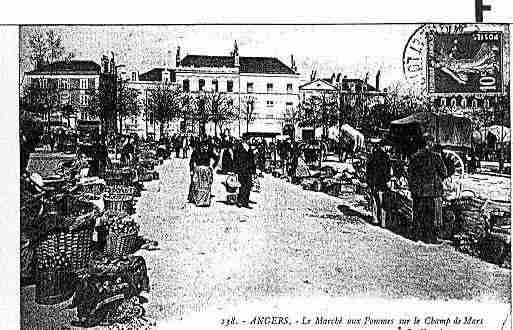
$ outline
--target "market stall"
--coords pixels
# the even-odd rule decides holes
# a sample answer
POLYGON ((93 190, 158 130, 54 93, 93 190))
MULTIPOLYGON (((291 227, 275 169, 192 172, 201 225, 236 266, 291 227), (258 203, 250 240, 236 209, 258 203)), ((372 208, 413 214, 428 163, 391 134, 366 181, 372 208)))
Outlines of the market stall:
POLYGON ((446 114, 418 113, 411 116, 395 121, 391 123, 389 140, 394 150, 406 156, 396 160, 393 165, 394 171, 394 177, 390 190, 385 193, 385 206, 387 210, 387 227, 393 231, 409 237, 411 233, 412 221, 412 200, 406 176, 408 163, 407 158, 418 150, 421 137, 425 133, 429 133, 434 137, 436 142, 442 145, 444 161, 453 163, 455 167, 455 174, 444 181, 443 212, 443 222, 439 231, 440 238, 452 241, 460 251, 487 259, 498 264, 502 264, 506 258, 506 253, 509 249, 510 242, 497 232, 510 232, 509 208, 510 200, 494 200, 488 197, 484 198, 471 191, 462 191, 462 181, 465 177, 464 163, 465 155, 472 148, 473 122, 468 118, 446 114), (493 225, 491 221, 491 214, 500 214, 500 225, 493 225), (495 251, 491 251, 491 246, 495 246, 495 251))
POLYGON ((143 308, 137 297, 141 291, 149 290, 147 273, 144 258, 131 256, 139 247, 150 244, 155 247, 156 243, 141 239, 134 207, 141 182, 158 178, 157 166, 158 162, 154 157, 155 153, 147 148, 134 157, 134 163, 120 165, 113 160, 107 170, 104 180, 96 177, 87 177, 88 162, 75 154, 57 153, 31 153, 21 183, 21 259, 22 285, 35 284, 35 302, 42 305, 52 305, 64 302, 74 296, 72 307, 79 307, 77 325, 86 326, 124 322, 128 318, 139 318, 140 314, 133 311, 143 308))

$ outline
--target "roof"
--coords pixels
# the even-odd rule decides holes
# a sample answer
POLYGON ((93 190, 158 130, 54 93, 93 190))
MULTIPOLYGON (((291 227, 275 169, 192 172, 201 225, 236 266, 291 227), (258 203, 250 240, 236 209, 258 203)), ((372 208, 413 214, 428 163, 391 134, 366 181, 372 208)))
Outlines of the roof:
POLYGON ((362 85, 366 84, 367 86, 367 91, 376 91, 376 88, 373 86, 367 83, 362 79, 354 78, 343 78, 341 82, 343 83, 347 83, 351 82, 352 83, 356 83, 362 85))
MULTIPOLYGON (((161 81, 162 79, 162 73, 165 69, 163 68, 154 68, 147 72, 143 73, 139 75, 139 81, 161 81)), ((166 69, 168 70, 172 73, 176 71, 173 69, 166 69)))
POLYGON ((304 89, 323 90, 338 91, 337 87, 330 83, 324 79, 317 79, 312 81, 311 81, 299 86, 299 89, 303 90, 304 89), (311 86, 315 88, 307 88, 311 86))
POLYGON ((90 74, 100 74, 101 69, 100 65, 93 61, 85 60, 72 60, 70 61, 59 61, 43 65, 36 69, 27 73, 27 75, 50 74, 90 74))
MULTIPOLYGON (((239 57, 240 71, 242 73, 280 74, 297 74, 292 69, 276 58, 268 57, 239 57)), ((198 67, 214 67, 218 68, 225 67, 234 67, 234 57, 230 56, 218 56, 196 55, 188 55, 183 59, 181 61, 181 66, 198 67)))

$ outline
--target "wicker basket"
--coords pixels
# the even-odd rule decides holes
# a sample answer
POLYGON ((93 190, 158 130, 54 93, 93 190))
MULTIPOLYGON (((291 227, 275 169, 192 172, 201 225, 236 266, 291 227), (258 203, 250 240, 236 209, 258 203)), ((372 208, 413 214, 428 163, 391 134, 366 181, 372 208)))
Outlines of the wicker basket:
POLYGON ((35 299, 37 304, 50 305, 57 304, 67 300, 74 295, 76 283, 76 275, 67 270, 45 271, 38 270, 36 273, 36 286, 35 299))
POLYGON ((101 195, 103 192, 105 188, 105 185, 102 183, 96 182, 92 182, 94 183, 87 183, 81 184, 82 188, 82 191, 85 193, 97 195, 101 195))
POLYGON ((89 262, 95 222, 95 212, 93 211, 87 216, 91 218, 85 221, 87 222, 79 228, 68 231, 52 232, 42 238, 36 246, 36 264, 38 264, 50 255, 64 254, 68 259, 70 263, 72 272, 75 272, 86 267, 89 262))
POLYGON ((105 211, 123 212, 128 214, 132 214, 134 210, 133 207, 133 195, 121 194, 115 194, 109 193, 104 196, 105 211))
POLYGON ((109 231, 105 251, 106 254, 111 257, 117 258, 125 256, 133 252, 138 236, 138 232, 136 232, 125 234, 120 234, 115 232, 109 231))
POLYGON ((136 192, 136 188, 131 186, 115 185, 111 186, 106 187, 105 192, 109 195, 120 195, 131 196, 131 197, 135 196, 136 192))

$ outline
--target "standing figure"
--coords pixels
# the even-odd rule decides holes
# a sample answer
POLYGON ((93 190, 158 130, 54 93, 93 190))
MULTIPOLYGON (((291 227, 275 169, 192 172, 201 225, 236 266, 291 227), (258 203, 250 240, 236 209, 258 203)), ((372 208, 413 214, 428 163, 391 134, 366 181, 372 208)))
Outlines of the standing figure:
POLYGON ((192 154, 189 165, 190 165, 191 180, 188 197, 188 201, 195 204, 197 206, 210 206, 211 200, 211 187, 213 179, 213 166, 215 162, 215 156, 209 148, 207 142, 202 142, 197 145, 192 154))
POLYGON ((249 203, 250 194, 252 185, 252 175, 256 173, 256 168, 255 164, 254 155, 246 141, 242 141, 238 146, 234 156, 234 160, 235 170, 238 175, 238 180, 240 184, 239 192, 237 200, 237 206, 240 207, 250 208, 249 203))
POLYGON ((179 135, 175 135, 173 139, 173 146, 175 150, 176 156, 176 158, 180 158, 180 150, 182 146, 182 137, 179 135))
POLYGON ((189 144, 189 140, 187 136, 188 135, 184 135, 181 141, 182 142, 182 146, 183 152, 182 150, 183 156, 183 158, 187 158, 188 156, 189 144))
POLYGON ((409 185, 413 200, 413 234, 415 239, 428 243, 438 243, 437 232, 441 225, 442 221, 442 211, 443 179, 447 177, 447 170, 440 154, 432 150, 434 142, 432 137, 426 134, 420 142, 421 149, 414 154, 411 159, 408 170, 409 185))
POLYGON ((121 163, 124 165, 128 165, 131 163, 134 152, 134 147, 132 143, 132 139, 131 138, 127 138, 124 143, 121 150, 121 163))
POLYGON ((104 136, 100 136, 95 145, 94 150, 93 158, 89 174, 89 176, 94 176, 103 177, 104 172, 106 166, 109 161, 107 144, 106 145, 104 136))
POLYGON ((387 211, 384 206, 383 202, 384 198, 384 194, 388 189, 387 184, 391 178, 391 161, 389 155, 383 150, 384 146, 381 140, 375 147, 367 163, 366 173, 368 186, 370 191, 373 211, 373 219, 374 223, 383 227, 386 227, 386 217, 387 211))

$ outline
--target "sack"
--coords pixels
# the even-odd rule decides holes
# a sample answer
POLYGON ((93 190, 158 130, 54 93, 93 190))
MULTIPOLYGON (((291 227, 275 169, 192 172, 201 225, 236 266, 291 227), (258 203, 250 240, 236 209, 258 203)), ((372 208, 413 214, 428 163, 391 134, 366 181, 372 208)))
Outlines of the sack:
POLYGON ((261 191, 261 187, 259 178, 255 175, 252 179, 252 191, 255 192, 259 193, 261 191))

